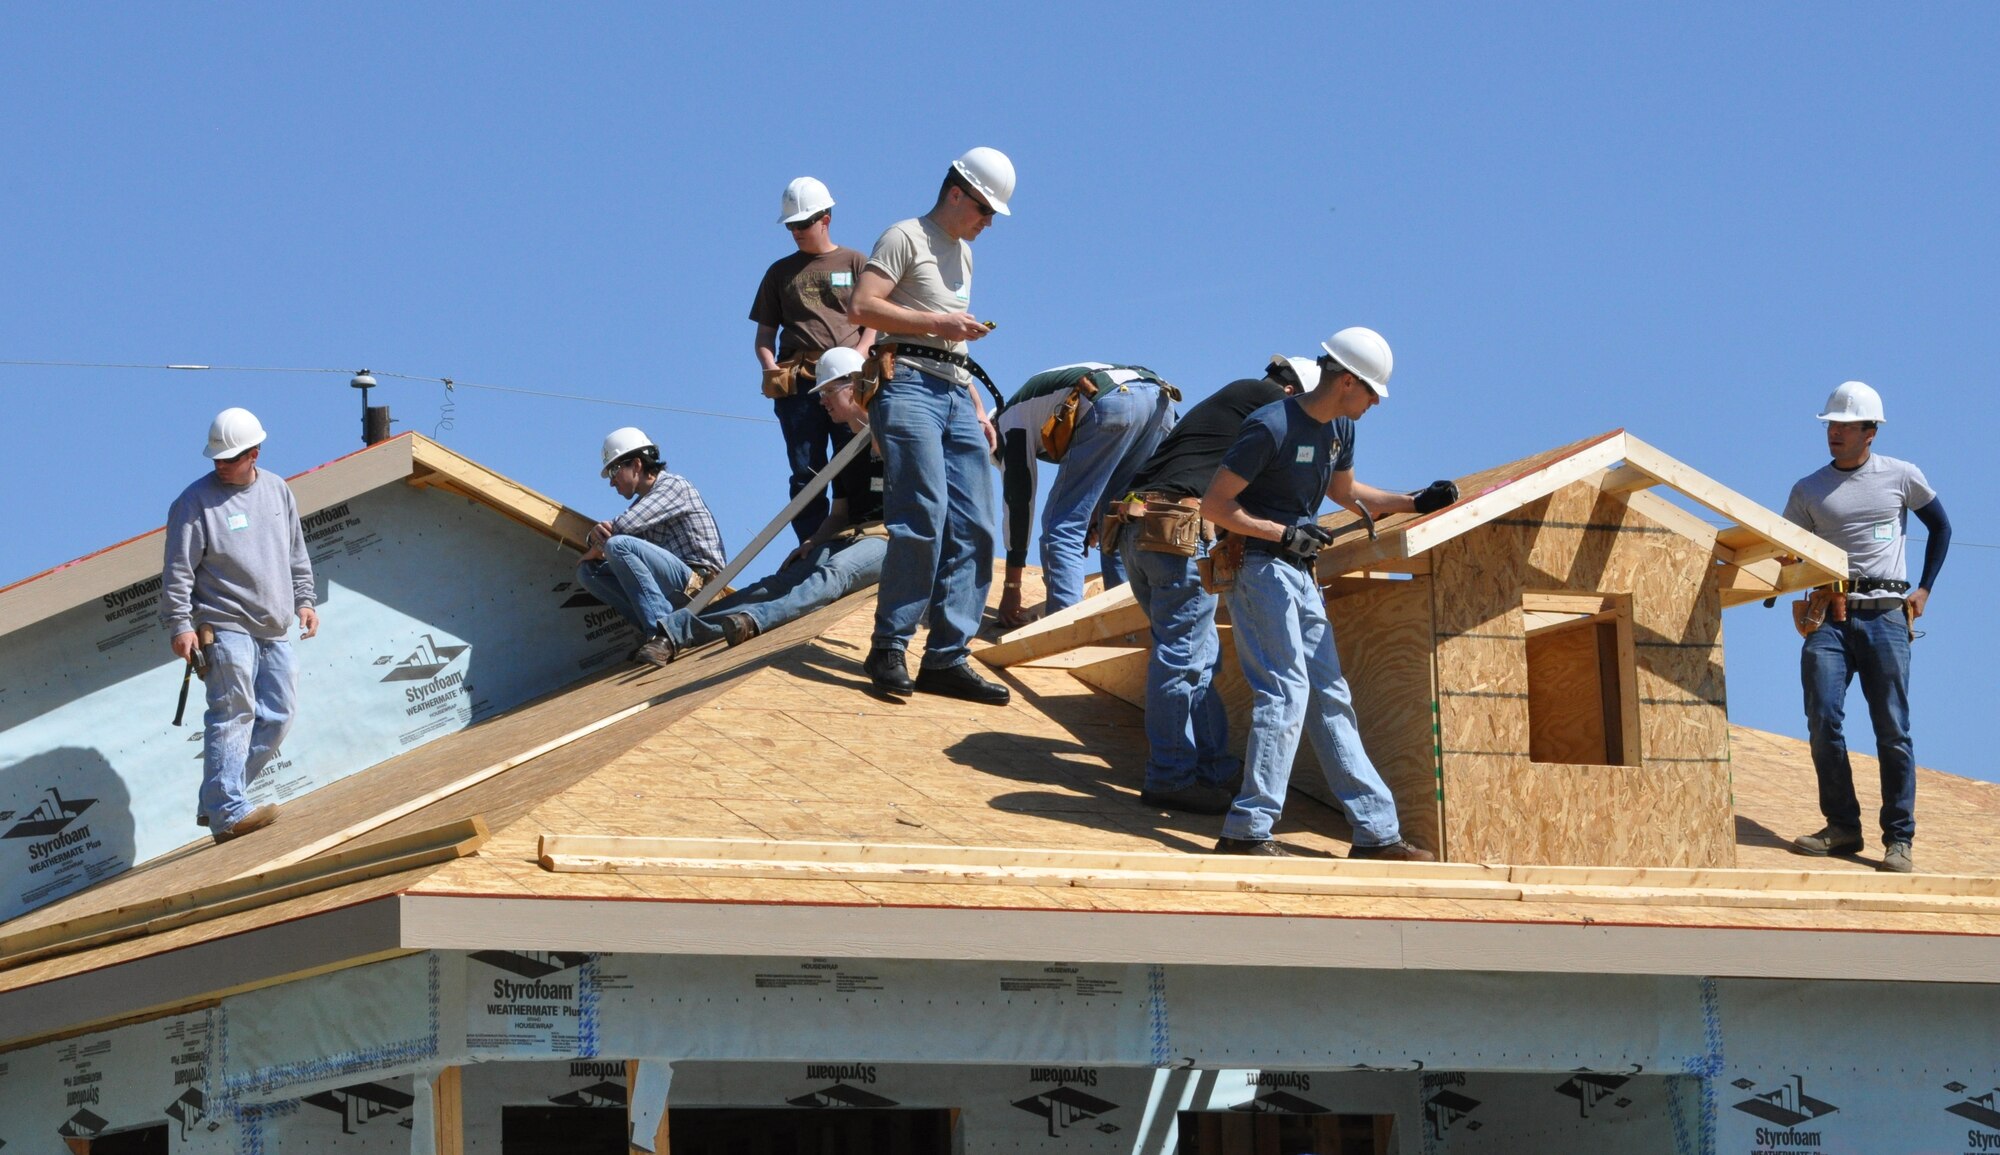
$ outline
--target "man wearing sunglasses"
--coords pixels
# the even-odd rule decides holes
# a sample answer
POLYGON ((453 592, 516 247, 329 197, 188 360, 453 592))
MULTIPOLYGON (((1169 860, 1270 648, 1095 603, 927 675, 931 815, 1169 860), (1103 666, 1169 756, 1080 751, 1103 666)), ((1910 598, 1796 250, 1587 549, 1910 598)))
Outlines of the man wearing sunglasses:
POLYGON ((212 421, 204 453, 214 469, 186 488, 169 509, 159 613, 175 656, 202 669, 207 691, 199 817, 219 844, 276 822, 279 808, 273 803, 251 806, 247 788, 277 755, 294 717, 297 677, 288 635, 295 616, 303 639, 315 636, 318 626, 314 578, 293 493, 282 478, 256 467, 266 432, 249 410, 230 407, 212 421))
POLYGON ((1457 501, 1456 484, 1442 480, 1412 495, 1361 484, 1353 475, 1355 423, 1386 396, 1393 358, 1387 342, 1374 330, 1352 326, 1323 341, 1319 382, 1309 393, 1264 406, 1250 415, 1203 496, 1201 512, 1210 522, 1246 539, 1243 563, 1227 596, 1239 662, 1252 692, 1252 718, 1242 783, 1215 849, 1217 853, 1288 856, 1271 836, 1282 809, 1301 732, 1308 734, 1323 771, 1354 829, 1351 857, 1428 862, 1434 855, 1402 839, 1395 800, 1365 751, 1316 575, 1316 555, 1332 536, 1316 519, 1322 496, 1352 510, 1359 503, 1372 513, 1431 513, 1457 501))
MULTIPOLYGON (((763 374, 764 395, 770 398, 785 441, 791 496, 796 496, 846 440, 845 429, 827 418, 823 408, 807 395, 819 357, 832 348, 868 349, 875 334, 852 319, 848 305, 866 260, 859 251, 834 244, 829 237, 834 200, 825 184, 813 177, 800 177, 789 183, 782 196, 780 221, 789 231, 797 250, 770 265, 759 286, 748 317, 756 324, 755 352, 763 374)), ((829 511, 823 496, 809 503, 793 518, 793 528, 801 543, 809 538, 829 511)))
POLYGON ((969 665, 969 642, 980 627, 989 590, 995 541, 993 486, 988 458, 997 438, 973 379, 966 347, 989 331, 970 311, 973 263, 970 245, 998 215, 1006 215, 1016 181, 1011 160, 993 148, 974 148, 951 164, 930 213, 891 225, 876 243, 850 306, 856 322, 877 328, 895 347, 892 373, 881 382, 869 405, 869 423, 885 459, 885 518, 890 538, 879 589, 874 637, 864 667, 878 693, 900 696, 922 691, 989 704, 1007 703, 1008 688, 980 677, 969 665), (919 675, 910 679, 905 652, 920 622, 930 628, 919 675))

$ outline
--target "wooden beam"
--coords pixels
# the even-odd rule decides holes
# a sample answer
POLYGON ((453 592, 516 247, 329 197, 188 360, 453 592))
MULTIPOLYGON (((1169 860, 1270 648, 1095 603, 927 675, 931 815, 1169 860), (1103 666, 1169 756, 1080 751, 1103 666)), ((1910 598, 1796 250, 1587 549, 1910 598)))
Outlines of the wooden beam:
POLYGON ((1641 470, 1627 465, 1604 470, 1598 476, 1594 484, 1603 492, 1615 495, 1632 493, 1645 490, 1660 484, 1659 479, 1641 470))
POLYGON ((431 1080, 432 1109, 435 1141, 435 1155, 465 1155, 462 1083, 462 1069, 456 1065, 440 1070, 431 1080))
POLYGON ((1730 489, 1637 438, 1626 435, 1626 465, 1645 471, 1693 500, 1780 548, 1785 553, 1799 558, 1825 572, 1824 581, 1843 580, 1847 575, 1846 553, 1749 498, 1730 489))
POLYGON ((1412 523, 1401 532, 1401 556, 1417 556, 1480 525, 1578 481, 1584 480, 1627 456, 1628 434, 1620 432, 1609 436, 1569 456, 1424 519, 1412 523))
POLYGON ((489 505, 517 521, 581 551, 592 523, 588 517, 451 451, 419 435, 410 435, 415 472, 410 482, 420 485, 439 483, 489 505))
POLYGON ((1404 533, 1399 530, 1392 530, 1375 539, 1363 536, 1337 544, 1322 551, 1315 562, 1315 579, 1324 584, 1344 575, 1374 571, 1395 571, 1418 561, 1404 552, 1404 533))
POLYGON ((1147 619, 1133 597, 1129 585, 1120 585, 1020 628, 1004 636, 997 644, 975 650, 972 655, 992 667, 1005 668, 1084 645, 1119 639, 1122 644, 1146 644, 1147 619))
POLYGON ((1711 550, 1719 561, 1726 563, 1734 560, 1734 553, 1719 540, 1721 531, 1715 526, 1656 493, 1640 491, 1626 494, 1624 498, 1630 508, 1644 517, 1691 540, 1700 546, 1711 550))
POLYGON ((0 970, 38 959, 150 934, 401 871, 447 862, 476 852, 489 833, 483 819, 475 817, 333 855, 322 860, 271 870, 0 937, 0 970))

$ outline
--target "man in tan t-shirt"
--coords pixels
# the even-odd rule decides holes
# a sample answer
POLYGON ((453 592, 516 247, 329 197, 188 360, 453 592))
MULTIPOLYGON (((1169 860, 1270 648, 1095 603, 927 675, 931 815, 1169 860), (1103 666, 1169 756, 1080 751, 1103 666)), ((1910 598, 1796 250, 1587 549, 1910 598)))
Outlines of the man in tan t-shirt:
POLYGON ((971 243, 998 214, 1005 215, 1015 184, 1014 168, 1004 153, 977 147, 952 164, 930 213, 891 225, 876 243, 849 308, 854 319, 879 330, 898 347, 893 375, 881 384, 869 407, 870 424, 885 459, 884 516, 890 538, 878 594, 876 625, 865 669, 878 692, 893 695, 927 692, 992 704, 1006 704, 1008 688, 980 677, 968 664, 969 644, 981 623, 990 583, 996 534, 990 454, 996 442, 991 421, 963 363, 967 344, 989 330, 969 312, 972 276, 971 243), (931 626, 919 675, 910 679, 904 654, 921 622, 931 626))
MULTIPOLYGON (((794 497, 846 442, 846 431, 829 420, 822 406, 808 395, 819 356, 830 348, 845 347, 865 351, 873 341, 873 332, 853 321, 847 306, 866 259, 856 250, 836 245, 829 239, 833 200, 825 184, 812 177, 800 177, 789 183, 782 197, 780 222, 789 229, 797 251, 771 264, 761 282, 748 317, 757 325, 755 350, 763 375, 765 396, 770 397, 785 441, 790 474, 789 494, 794 497)), ((828 501, 823 494, 794 516, 793 528, 801 543, 810 537, 828 513, 828 501)))

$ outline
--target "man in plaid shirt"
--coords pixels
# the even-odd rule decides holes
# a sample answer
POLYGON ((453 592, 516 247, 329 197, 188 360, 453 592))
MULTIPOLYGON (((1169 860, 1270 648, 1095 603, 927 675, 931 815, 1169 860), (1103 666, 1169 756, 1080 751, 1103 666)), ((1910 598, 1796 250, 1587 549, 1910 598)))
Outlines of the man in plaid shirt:
POLYGON ((724 549, 714 517, 696 490, 684 477, 664 472, 657 445, 640 429, 626 426, 607 435, 602 450, 602 475, 631 506, 617 518, 593 525, 577 577, 590 592, 646 632, 650 639, 634 655, 639 660, 663 666, 674 660, 675 646, 660 624, 672 611, 686 604, 725 564, 724 549))

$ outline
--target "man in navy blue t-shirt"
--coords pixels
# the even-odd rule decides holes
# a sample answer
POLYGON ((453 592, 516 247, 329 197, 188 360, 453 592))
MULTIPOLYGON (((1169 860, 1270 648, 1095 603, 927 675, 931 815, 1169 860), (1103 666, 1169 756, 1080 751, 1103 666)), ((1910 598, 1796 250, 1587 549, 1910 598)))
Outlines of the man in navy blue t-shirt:
POLYGON ((1215 849, 1220 853, 1285 856, 1273 837, 1302 730, 1309 734, 1326 778, 1354 827, 1351 857, 1425 861, 1435 856, 1403 840, 1393 797, 1366 753, 1315 573, 1313 560, 1332 535, 1316 521, 1323 495, 1350 509, 1363 502, 1370 513, 1433 512, 1457 501, 1456 485, 1442 480, 1415 494, 1387 491, 1356 481, 1353 474, 1355 422, 1386 395, 1393 357, 1386 341, 1373 330, 1353 326, 1323 341, 1320 382, 1311 392, 1267 405, 1250 415, 1202 499, 1202 515, 1219 527, 1247 538, 1244 561, 1228 597, 1240 665, 1252 690, 1253 704, 1243 781, 1215 849))

